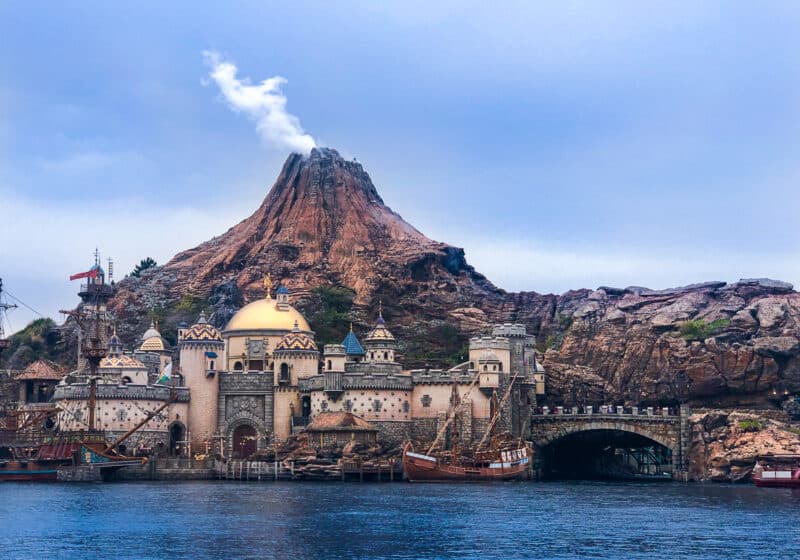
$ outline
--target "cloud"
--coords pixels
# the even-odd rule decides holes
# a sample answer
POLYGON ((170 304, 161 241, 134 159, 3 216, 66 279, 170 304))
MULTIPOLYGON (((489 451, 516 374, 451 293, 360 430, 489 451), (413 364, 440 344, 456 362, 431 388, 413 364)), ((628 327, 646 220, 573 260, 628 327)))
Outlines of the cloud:
POLYGON ((206 63, 211 69, 209 76, 216 82, 230 108, 235 111, 244 113, 255 122, 257 131, 265 141, 279 147, 285 147, 306 155, 317 144, 311 135, 305 133, 298 118, 286 111, 287 99, 280 87, 288 81, 279 75, 262 81, 259 85, 251 85, 249 78, 237 79, 238 70, 235 64, 223 60, 220 54, 214 51, 204 51, 203 55, 206 63))

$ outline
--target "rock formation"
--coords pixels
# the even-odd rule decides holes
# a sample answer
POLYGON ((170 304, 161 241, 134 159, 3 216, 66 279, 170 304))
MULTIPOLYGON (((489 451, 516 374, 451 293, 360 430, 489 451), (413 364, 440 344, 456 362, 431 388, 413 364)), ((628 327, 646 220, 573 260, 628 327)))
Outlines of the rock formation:
POLYGON ((161 311, 166 322, 191 317, 201 306, 214 312, 213 321, 220 327, 241 304, 262 296, 261 280, 269 271, 274 281, 289 284, 296 302, 312 318, 321 305, 319 287, 347 288, 354 294, 341 328, 351 321, 364 326, 371 322, 378 299, 383 299, 384 313, 406 348, 405 363, 412 367, 459 357, 467 335, 481 332, 492 322, 523 322, 538 338, 549 373, 548 398, 554 403, 595 401, 635 403, 689 401, 727 405, 760 403, 800 389, 800 297, 789 284, 768 280, 744 280, 730 286, 718 281, 658 292, 636 287, 570 291, 559 296, 532 292, 506 293, 466 263, 464 250, 428 239, 385 205, 361 164, 345 160, 333 149, 314 149, 308 157, 290 155, 272 189, 255 213, 223 234, 175 256, 167 264, 120 282, 111 307, 129 344, 146 327, 148 310, 161 311))
MULTIPOLYGON (((689 473, 690 480, 701 481, 732 482, 746 482, 750 479, 757 460, 762 457, 773 455, 800 455, 800 431, 777 418, 766 418, 763 413, 733 412, 718 410, 710 410, 690 416, 691 430, 691 440, 688 453, 689 473)), ((797 461, 789 459, 787 464, 792 465, 797 461)), ((770 461, 774 467, 777 461, 770 461)))

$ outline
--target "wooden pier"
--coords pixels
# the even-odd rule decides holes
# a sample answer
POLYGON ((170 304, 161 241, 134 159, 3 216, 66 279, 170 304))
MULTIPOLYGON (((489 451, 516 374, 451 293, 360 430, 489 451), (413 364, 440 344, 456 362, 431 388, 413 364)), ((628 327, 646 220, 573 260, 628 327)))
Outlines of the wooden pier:
POLYGON ((251 461, 231 460, 226 462, 218 461, 215 466, 218 480, 259 481, 315 480, 326 481, 392 482, 403 480, 402 465, 401 460, 367 461, 340 461, 335 464, 302 463, 271 461, 251 461))

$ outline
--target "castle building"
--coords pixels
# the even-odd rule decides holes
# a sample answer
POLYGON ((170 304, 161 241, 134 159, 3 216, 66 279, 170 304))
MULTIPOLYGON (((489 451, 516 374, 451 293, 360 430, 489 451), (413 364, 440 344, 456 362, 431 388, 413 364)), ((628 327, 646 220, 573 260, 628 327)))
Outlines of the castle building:
MULTIPOLYGON (((227 457, 248 457, 265 447, 309 428, 323 440, 345 437, 372 438, 398 445, 407 439, 432 440, 446 420, 454 385, 465 404, 460 432, 465 439, 480 438, 492 417, 493 394, 497 403, 513 379, 513 390, 505 403, 506 428, 519 435, 527 430, 523 420, 544 390, 544 373, 534 358, 533 339, 522 325, 495 325, 491 336, 471 338, 468 361, 448 370, 404 370, 398 359, 399 344, 378 307, 375 322, 361 342, 352 327, 340 344, 326 344, 321 353, 304 315, 291 304, 289 289, 280 285, 272 298, 272 282, 266 277, 264 297, 240 308, 221 331, 216 329, 202 312, 194 325, 179 324, 177 348, 173 351, 154 323, 146 330, 133 354, 124 353, 115 331, 109 339, 109 351, 97 370, 97 426, 114 436, 130 429, 148 413, 165 404, 164 409, 127 443, 130 448, 178 453, 215 453, 227 457), (343 425, 331 426, 326 418, 350 419, 343 425)), ((63 381, 54 389, 61 430, 85 430, 89 382, 85 373, 76 372, 69 383, 63 381)))

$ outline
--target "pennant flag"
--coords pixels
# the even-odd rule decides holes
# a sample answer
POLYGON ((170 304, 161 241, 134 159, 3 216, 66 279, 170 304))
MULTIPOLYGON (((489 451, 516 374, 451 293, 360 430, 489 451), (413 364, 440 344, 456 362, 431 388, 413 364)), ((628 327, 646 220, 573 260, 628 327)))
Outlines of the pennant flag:
POLYGON ((94 268, 88 271, 75 274, 69 277, 70 281, 86 278, 96 278, 98 275, 98 268, 94 268))
POLYGON ((166 365, 162 374, 155 383, 159 384, 166 384, 170 383, 172 376, 172 364, 171 362, 166 365))

